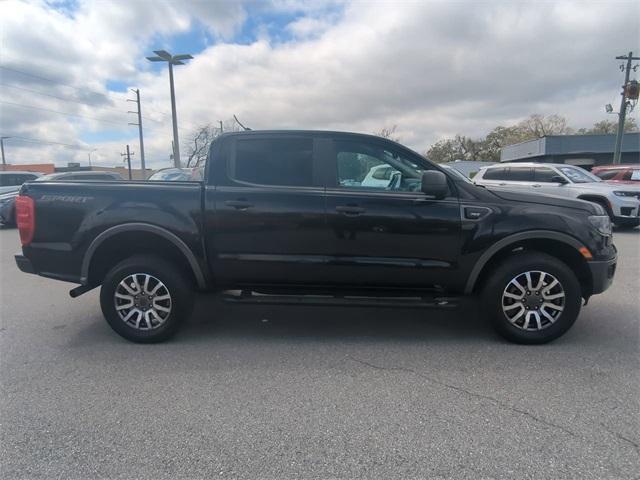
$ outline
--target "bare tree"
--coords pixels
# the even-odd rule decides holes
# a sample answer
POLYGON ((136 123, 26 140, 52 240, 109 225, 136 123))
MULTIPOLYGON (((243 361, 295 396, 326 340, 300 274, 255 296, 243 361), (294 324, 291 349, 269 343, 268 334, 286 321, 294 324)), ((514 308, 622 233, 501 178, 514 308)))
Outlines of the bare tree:
POLYGON ((573 133, 573 129, 568 126, 567 118, 555 114, 546 116, 538 114, 533 114, 527 119, 519 123, 517 127, 521 128, 525 135, 534 138, 540 138, 551 135, 563 135, 573 133))
POLYGON ((187 156, 186 167, 196 167, 205 161, 211 143, 220 133, 220 128, 215 128, 210 123, 197 129, 190 137, 187 149, 187 156))
POLYGON ((374 135, 391 140, 395 142, 400 142, 400 137, 396 135, 397 125, 394 124, 390 127, 383 127, 378 131, 373 133, 374 135))
POLYGON ((211 124, 203 125, 195 130, 189 137, 189 144, 187 148, 187 156, 186 167, 197 167, 204 164, 207 158, 211 143, 219 136, 223 133, 230 132, 239 131, 240 128, 235 119, 231 119, 224 122, 220 121, 216 127, 211 124))

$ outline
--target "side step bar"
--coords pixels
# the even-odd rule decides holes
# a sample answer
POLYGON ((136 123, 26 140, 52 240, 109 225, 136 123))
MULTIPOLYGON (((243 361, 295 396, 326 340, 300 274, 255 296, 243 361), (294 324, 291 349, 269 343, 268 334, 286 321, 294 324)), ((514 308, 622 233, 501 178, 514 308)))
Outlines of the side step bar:
POLYGON ((285 305, 332 306, 375 307, 402 308, 424 308, 453 309, 459 306, 460 297, 428 296, 386 296, 338 295, 318 295, 312 294, 306 295, 300 294, 296 295, 280 294, 262 294, 247 290, 237 291, 223 291, 220 296, 223 301, 231 303, 266 305, 276 304, 285 305))

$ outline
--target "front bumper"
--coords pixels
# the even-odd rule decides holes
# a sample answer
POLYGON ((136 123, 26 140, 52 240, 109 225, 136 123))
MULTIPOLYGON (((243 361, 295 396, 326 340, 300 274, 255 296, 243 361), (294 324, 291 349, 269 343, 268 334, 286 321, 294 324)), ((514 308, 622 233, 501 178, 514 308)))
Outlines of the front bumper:
POLYGON ((592 279, 592 294, 598 294, 603 292, 609 288, 613 281, 616 269, 617 261, 617 256, 612 259, 604 261, 592 261, 588 262, 589 267, 592 279))
POLYGON ((17 254, 19 255, 15 255, 15 259, 17 267, 23 272, 33 274, 37 273, 33 265, 29 259, 22 255, 17 254))

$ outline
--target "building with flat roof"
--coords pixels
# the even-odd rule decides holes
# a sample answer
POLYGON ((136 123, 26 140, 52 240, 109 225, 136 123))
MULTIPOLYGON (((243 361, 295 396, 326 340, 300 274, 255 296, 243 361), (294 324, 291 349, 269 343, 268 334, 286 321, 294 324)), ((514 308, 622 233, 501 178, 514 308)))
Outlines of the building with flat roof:
MULTIPOLYGON (((501 162, 517 162, 522 161, 552 163, 562 163, 580 166, 589 169, 596 165, 607 165, 612 163, 615 144, 616 135, 553 135, 504 147, 501 151, 501 162)), ((621 151, 621 163, 640 163, 640 132, 624 133, 621 151)))

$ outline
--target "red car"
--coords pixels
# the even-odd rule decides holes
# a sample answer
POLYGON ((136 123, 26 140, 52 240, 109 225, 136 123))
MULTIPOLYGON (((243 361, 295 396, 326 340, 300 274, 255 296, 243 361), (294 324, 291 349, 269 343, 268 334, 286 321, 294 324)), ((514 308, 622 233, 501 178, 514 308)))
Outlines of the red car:
POLYGON ((626 165, 614 165, 596 166, 590 172, 605 181, 613 183, 632 184, 636 184, 640 183, 640 164, 630 164, 626 165))

